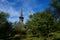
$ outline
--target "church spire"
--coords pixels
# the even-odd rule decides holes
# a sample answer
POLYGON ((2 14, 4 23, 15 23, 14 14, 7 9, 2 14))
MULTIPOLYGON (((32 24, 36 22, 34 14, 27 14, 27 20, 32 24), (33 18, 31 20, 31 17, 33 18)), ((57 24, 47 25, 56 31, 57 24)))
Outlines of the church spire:
POLYGON ((21 7, 20 13, 20 17, 24 16, 23 15, 22 12, 22 8, 21 7))
POLYGON ((20 18, 19 16, 20 22, 23 22, 24 17, 23 16, 22 9, 21 7, 20 14, 20 18))

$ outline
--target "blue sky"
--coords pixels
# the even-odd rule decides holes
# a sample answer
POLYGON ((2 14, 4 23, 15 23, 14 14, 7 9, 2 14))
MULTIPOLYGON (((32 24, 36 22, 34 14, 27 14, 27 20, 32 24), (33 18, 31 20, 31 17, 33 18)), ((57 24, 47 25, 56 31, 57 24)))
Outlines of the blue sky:
POLYGON ((39 12, 43 11, 48 7, 51 0, 0 0, 0 11, 2 11, 10 14, 10 18, 8 20, 11 22, 19 21, 20 11, 21 7, 22 8, 24 17, 24 24, 27 20, 29 15, 35 13, 35 12, 39 12))

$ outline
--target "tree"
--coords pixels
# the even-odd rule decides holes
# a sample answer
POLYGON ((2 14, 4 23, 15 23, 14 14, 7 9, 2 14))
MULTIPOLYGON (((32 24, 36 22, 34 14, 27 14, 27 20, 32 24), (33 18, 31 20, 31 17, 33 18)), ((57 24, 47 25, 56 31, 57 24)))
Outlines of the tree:
POLYGON ((7 20, 7 18, 10 16, 6 13, 2 12, 0 12, 0 39, 8 39, 10 35, 12 27, 12 23, 7 20))
POLYGON ((60 0, 53 0, 52 2, 51 0, 50 7, 45 10, 47 11, 45 12, 50 13, 54 15, 54 19, 55 23, 54 21, 55 27, 59 32, 60 30, 59 31, 60 27, 60 24, 59 26, 60 22, 60 0))
POLYGON ((56 30, 52 28, 54 28, 54 16, 53 15, 46 12, 38 12, 32 15, 30 15, 30 17, 28 18, 31 18, 27 21, 26 26, 26 27, 29 31, 30 29, 34 36, 35 33, 35 35, 39 33, 37 32, 41 33, 39 35, 41 34, 45 36, 46 36, 51 33, 55 31, 56 30))
POLYGON ((53 13, 56 19, 60 18, 60 0, 54 0, 50 3, 50 7, 52 8, 49 9, 54 9, 50 11, 53 11, 53 13))

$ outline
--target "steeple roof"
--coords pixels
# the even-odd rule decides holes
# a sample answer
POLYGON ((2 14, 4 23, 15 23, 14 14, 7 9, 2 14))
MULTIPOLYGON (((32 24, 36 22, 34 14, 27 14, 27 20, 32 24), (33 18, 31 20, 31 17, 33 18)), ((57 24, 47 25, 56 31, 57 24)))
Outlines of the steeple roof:
POLYGON ((22 9, 21 7, 20 13, 20 17, 23 17, 22 9))

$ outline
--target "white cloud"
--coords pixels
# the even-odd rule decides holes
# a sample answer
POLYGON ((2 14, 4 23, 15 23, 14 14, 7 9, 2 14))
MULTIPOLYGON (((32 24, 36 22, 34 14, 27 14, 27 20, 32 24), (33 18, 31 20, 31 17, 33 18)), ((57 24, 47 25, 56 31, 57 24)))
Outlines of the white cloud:
POLYGON ((8 13, 12 16, 10 17, 14 16, 17 16, 19 12, 14 9, 14 8, 10 6, 6 6, 2 5, 1 7, 0 5, 0 11, 3 11, 8 13))
MULTIPOLYGON (((19 11, 16 11, 12 6, 1 4, 0 7, 0 11, 2 11, 10 14, 10 17, 19 16, 19 11)), ((9 18, 9 21, 13 22, 18 20, 18 18, 9 18)))

